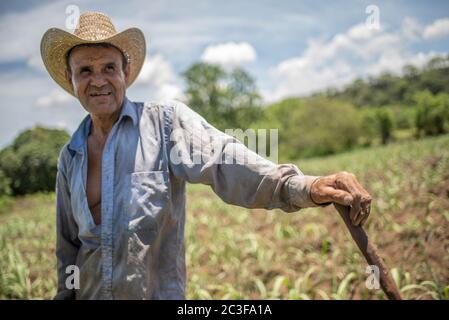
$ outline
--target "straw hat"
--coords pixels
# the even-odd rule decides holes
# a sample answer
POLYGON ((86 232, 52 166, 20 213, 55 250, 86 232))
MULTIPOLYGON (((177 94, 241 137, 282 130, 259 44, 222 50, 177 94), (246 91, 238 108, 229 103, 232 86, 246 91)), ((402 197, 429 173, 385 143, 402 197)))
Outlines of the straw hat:
POLYGON ((95 12, 86 12, 79 16, 78 25, 73 34, 57 28, 50 28, 43 36, 41 42, 41 54, 45 67, 53 79, 64 89, 72 95, 75 95, 70 84, 67 80, 65 74, 67 68, 66 61, 66 54, 74 47, 81 44, 108 43, 122 50, 129 63, 130 71, 127 83, 128 88, 137 77, 143 65, 146 53, 146 47, 144 35, 140 29, 135 28, 131 28, 119 33, 116 30, 110 18, 106 14, 95 12))

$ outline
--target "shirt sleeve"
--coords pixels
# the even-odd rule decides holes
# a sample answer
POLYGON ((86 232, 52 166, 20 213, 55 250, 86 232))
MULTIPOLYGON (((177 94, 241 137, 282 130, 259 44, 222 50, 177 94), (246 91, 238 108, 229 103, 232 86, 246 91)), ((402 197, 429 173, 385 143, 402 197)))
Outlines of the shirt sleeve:
POLYGON ((317 177, 304 175, 294 164, 276 164, 256 154, 235 138, 220 131, 212 126, 201 116, 182 103, 176 103, 173 109, 170 156, 170 163, 171 169, 175 176, 181 177, 191 183, 200 183, 209 185, 220 198, 227 203, 249 208, 280 209, 286 212, 293 212, 302 208, 318 206, 310 199, 310 186, 317 177))
POLYGON ((62 159, 63 157, 63 151, 59 157, 56 184, 56 246, 57 268, 57 293, 54 299, 59 300, 75 299, 75 289, 68 289, 66 286, 66 277, 71 274, 66 274, 66 268, 70 265, 76 265, 76 260, 81 243, 78 238, 78 227, 73 217, 71 206, 70 195, 62 159))

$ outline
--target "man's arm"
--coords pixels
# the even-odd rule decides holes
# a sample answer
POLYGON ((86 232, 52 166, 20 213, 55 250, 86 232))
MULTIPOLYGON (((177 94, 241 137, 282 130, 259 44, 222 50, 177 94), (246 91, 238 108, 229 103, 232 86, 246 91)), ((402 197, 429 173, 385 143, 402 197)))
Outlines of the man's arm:
POLYGON ((56 186, 56 230, 57 234, 56 241, 57 271, 57 295, 53 298, 58 300, 75 299, 75 290, 66 288, 66 278, 69 274, 66 274, 66 268, 70 265, 76 265, 77 254, 80 246, 80 242, 78 238, 78 228, 72 214, 70 198, 70 193, 67 185, 67 181, 62 164, 62 154, 58 163, 58 168, 56 186))
POLYGON ((279 208, 287 212, 297 211, 302 208, 324 206, 334 202, 350 207, 350 215, 352 222, 356 225, 363 225, 369 216, 370 210, 371 197, 352 173, 342 172, 327 176, 316 176, 304 175, 295 165, 289 164, 277 165, 257 155, 236 139, 227 135, 210 125, 206 120, 182 103, 177 103, 174 109, 172 141, 175 148, 171 148, 171 167, 175 175, 180 176, 193 183, 203 183, 211 186, 215 193, 228 203, 250 208, 263 208, 268 209, 279 208), (231 164, 226 163, 225 159, 230 160, 231 164))
POLYGON ((270 209, 279 208, 287 212, 293 212, 305 207, 319 206, 310 199, 310 188, 312 183, 317 177, 304 175, 295 165, 289 164, 277 165, 257 155, 236 139, 218 130, 209 124, 206 120, 182 103, 177 103, 174 109, 173 120, 173 131, 171 137, 172 144, 170 149, 171 169, 175 176, 179 176, 192 183, 201 183, 209 185, 220 198, 227 203, 249 208, 261 208, 270 209), (294 184, 287 184, 291 177, 295 177, 294 184), (289 192, 287 186, 294 186, 294 192, 289 192))

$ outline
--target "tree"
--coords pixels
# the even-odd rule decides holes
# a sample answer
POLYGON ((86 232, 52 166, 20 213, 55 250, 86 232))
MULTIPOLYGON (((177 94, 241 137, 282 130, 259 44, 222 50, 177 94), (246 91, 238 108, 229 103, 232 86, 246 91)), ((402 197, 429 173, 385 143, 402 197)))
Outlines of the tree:
POLYGON ((11 194, 11 190, 10 186, 11 182, 10 180, 1 169, 0 172, 0 197, 2 196, 6 196, 11 194))
POLYGON ((390 110, 384 108, 379 109, 376 114, 376 118, 381 138, 381 141, 383 145, 387 144, 392 137, 393 123, 393 118, 391 113, 390 110))
POLYGON ((69 138, 69 136, 65 131, 56 129, 49 129, 37 126, 36 128, 24 131, 16 138, 12 144, 4 149, 0 153, 0 169, 10 182, 9 187, 13 195, 21 195, 41 191, 53 191, 55 187, 58 157, 60 150, 69 138))
POLYGON ((342 89, 338 90, 327 90, 327 97, 336 98, 352 103, 357 107, 362 107, 366 106, 375 107, 380 107, 392 105, 408 105, 414 102, 413 97, 417 92, 427 90, 434 94, 443 93, 449 93, 449 56, 444 57, 437 57, 430 59, 424 67, 420 68, 410 65, 403 66, 402 75, 397 75, 389 73, 383 73, 375 77, 372 76, 367 79, 357 79, 353 82, 342 89))
POLYGON ((305 99, 293 98, 284 100, 266 107, 264 118, 259 121, 258 127, 273 128, 279 128, 279 157, 281 161, 292 160, 299 158, 327 155, 344 151, 355 147, 358 143, 359 138, 362 131, 360 117, 355 107, 350 104, 334 99, 319 97, 305 99))
POLYGON ((417 106, 416 121, 417 136, 426 135, 437 135, 445 133, 448 131, 447 126, 449 126, 449 95, 447 94, 441 93, 437 95, 433 95, 430 91, 426 90, 416 94, 414 97, 415 102, 417 106))
POLYGON ((260 98, 253 78, 243 69, 237 68, 227 72, 217 65, 202 63, 196 63, 183 73, 183 75, 187 83, 186 95, 188 105, 208 120, 213 125, 219 129, 224 130, 230 128, 237 128, 246 129, 259 116, 260 112, 259 108, 260 98))

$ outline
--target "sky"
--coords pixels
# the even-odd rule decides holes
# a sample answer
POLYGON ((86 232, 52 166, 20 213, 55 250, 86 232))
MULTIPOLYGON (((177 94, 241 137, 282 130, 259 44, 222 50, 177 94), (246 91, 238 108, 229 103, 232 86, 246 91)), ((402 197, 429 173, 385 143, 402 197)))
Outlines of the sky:
POLYGON ((431 1, 395 0, 385 1, 339 0, 335 1, 251 0, 247 1, 185 0, 146 1, 142 0, 110 1, 102 0, 66 1, 0 1, 0 144, 1 148, 12 142, 19 132, 37 125, 64 129, 73 134, 86 113, 78 101, 63 90, 51 79, 42 63, 39 48, 42 36, 49 27, 57 27, 73 33, 73 27, 68 24, 73 16, 72 5, 81 11, 100 11, 109 14, 118 32, 130 27, 139 27, 146 37, 147 47, 146 61, 138 79, 127 91, 127 96, 134 101, 150 101, 166 99, 183 99, 184 83, 182 73, 192 64, 200 61, 219 64, 227 70, 241 66, 254 78, 264 101, 268 103, 292 96, 302 96, 331 87, 340 88, 359 77, 375 76, 383 72, 400 73, 405 64, 421 66, 432 57, 447 55, 449 51, 449 0, 431 1))

